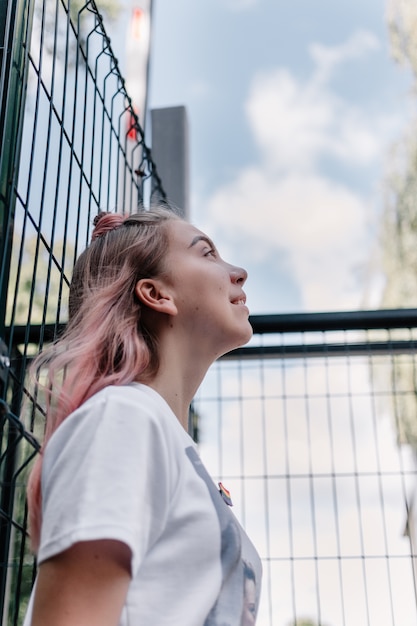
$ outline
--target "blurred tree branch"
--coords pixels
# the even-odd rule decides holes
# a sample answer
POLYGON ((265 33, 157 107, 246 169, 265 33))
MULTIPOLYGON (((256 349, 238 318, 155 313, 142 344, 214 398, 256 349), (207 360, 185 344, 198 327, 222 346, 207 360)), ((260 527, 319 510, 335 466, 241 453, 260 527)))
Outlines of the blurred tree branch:
POLYGON ((76 45, 84 47, 89 33, 95 29, 98 16, 102 18, 106 25, 114 23, 118 19, 122 6, 121 0, 35 0, 35 29, 42 33, 43 44, 47 53, 61 59, 67 52, 69 65, 74 62, 76 45), (67 30, 70 21, 75 36, 71 33, 67 41, 67 30), (68 46, 66 51, 66 41, 68 46))
POLYGON ((387 18, 390 40, 391 53, 396 61, 403 65, 411 67, 415 80, 417 80, 417 3, 413 0, 389 0, 387 8, 387 18))
MULTIPOLYGON (((381 308, 417 307, 417 116, 416 112, 417 92, 417 0, 388 0, 387 11, 387 21, 391 54, 397 63, 411 71, 412 85, 410 102, 414 109, 401 137, 393 145, 388 156, 388 167, 383 186, 384 190, 384 202, 381 226, 381 266, 386 281, 381 299, 381 308)), ((417 451, 417 373, 412 354, 392 357, 390 365, 382 367, 376 372, 382 389, 395 388, 396 394, 389 401, 399 444, 409 444, 417 451)))

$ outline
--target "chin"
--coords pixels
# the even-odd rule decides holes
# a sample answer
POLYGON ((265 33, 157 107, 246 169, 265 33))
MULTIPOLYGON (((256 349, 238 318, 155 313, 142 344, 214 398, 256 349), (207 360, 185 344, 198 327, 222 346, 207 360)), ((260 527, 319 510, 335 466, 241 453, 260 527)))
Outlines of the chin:
POLYGON ((253 335, 253 329, 248 319, 247 324, 247 326, 245 338, 244 342, 240 345, 243 345, 247 343, 252 337, 253 335))
POLYGON ((236 337, 236 341, 233 346, 233 347, 229 349, 232 350, 240 347, 245 345, 252 338, 253 334, 253 330, 251 325, 248 320, 246 327, 238 337, 236 337))
POLYGON ((246 323, 233 326, 233 331, 230 331, 230 326, 228 333, 224 332, 222 338, 221 342, 218 346, 219 350, 217 354, 216 359, 236 349, 245 345, 251 338, 253 334, 253 329, 248 320, 246 323))

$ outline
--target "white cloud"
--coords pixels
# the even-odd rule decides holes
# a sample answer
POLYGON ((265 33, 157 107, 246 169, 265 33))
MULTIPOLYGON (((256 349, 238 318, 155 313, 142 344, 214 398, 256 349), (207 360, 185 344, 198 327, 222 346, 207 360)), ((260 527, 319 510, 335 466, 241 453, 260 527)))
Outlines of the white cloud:
POLYGON ((336 303, 342 307, 356 306, 357 286, 351 272, 351 263, 361 264, 367 241, 366 205, 362 199, 346 188, 321 176, 292 174, 281 178, 270 177, 259 169, 246 170, 230 185, 218 191, 210 200, 210 214, 219 227, 218 238, 227 233, 229 245, 251 247, 253 262, 259 262, 269 258, 273 263, 274 253, 277 249, 285 253, 294 276, 302 289, 304 306, 311 309, 333 309, 336 303))
POLYGON ((392 121, 383 116, 376 119, 371 118, 351 103, 343 100, 330 90, 327 82, 339 63, 353 55, 364 54, 375 41, 370 34, 362 33, 353 37, 344 45, 332 49, 318 44, 312 45, 312 55, 316 62, 316 70, 306 83, 299 82, 288 70, 282 68, 256 76, 253 81, 246 106, 246 111, 254 137, 263 152, 265 166, 276 169, 315 169, 320 156, 335 157, 348 163, 368 164, 377 157, 381 149, 381 141, 392 126, 392 121))
POLYGON ((324 158, 351 168, 361 168, 378 163, 394 121, 383 115, 376 117, 337 96, 328 83, 330 76, 345 59, 357 59, 375 49, 379 44, 372 34, 360 31, 343 44, 332 48, 317 44, 311 45, 311 53, 317 65, 308 81, 303 83, 284 67, 254 77, 245 107, 253 137, 260 150, 260 162, 255 166, 245 168, 231 182, 216 190, 209 200, 206 214, 211 217, 218 228, 217 238, 223 248, 237 247, 242 241, 251 248, 253 264, 273 258, 276 251, 285 252, 284 257, 302 295, 303 307, 313 309, 358 308, 361 297, 356 271, 367 263, 372 235, 372 222, 376 213, 371 198, 326 173, 322 164, 324 158))
POLYGON ((345 42, 337 46, 326 46, 320 43, 311 43, 309 50, 310 54, 316 63, 315 81, 323 82, 327 82, 337 67, 342 63, 352 59, 356 59, 361 57, 368 52, 375 51, 380 47, 380 43, 373 33, 362 30, 358 30, 345 42))
POLYGON ((286 69, 279 69, 274 72, 258 76, 254 79, 246 106, 246 110, 255 139, 262 151, 264 161, 263 165, 271 169, 306 169, 312 166, 316 158, 323 150, 328 139, 328 132, 335 111, 330 98, 316 93, 309 93, 309 88, 299 84, 295 78, 286 69))

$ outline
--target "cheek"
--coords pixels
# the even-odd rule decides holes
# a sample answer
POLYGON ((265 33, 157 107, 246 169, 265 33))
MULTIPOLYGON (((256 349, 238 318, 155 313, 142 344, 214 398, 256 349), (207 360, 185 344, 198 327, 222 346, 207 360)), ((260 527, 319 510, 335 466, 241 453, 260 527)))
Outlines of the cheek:
POLYGON ((228 294, 230 290, 230 277, 227 275, 222 274, 215 279, 215 283, 217 288, 217 291, 222 293, 226 293, 228 294))

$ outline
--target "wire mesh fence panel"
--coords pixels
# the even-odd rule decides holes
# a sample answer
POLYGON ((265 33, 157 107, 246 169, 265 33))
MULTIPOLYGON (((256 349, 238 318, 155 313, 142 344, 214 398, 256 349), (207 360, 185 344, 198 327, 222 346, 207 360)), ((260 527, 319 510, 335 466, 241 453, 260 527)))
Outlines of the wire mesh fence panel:
POLYGON ((101 210, 131 213, 157 202, 164 202, 166 197, 149 149, 145 142, 142 122, 134 110, 102 19, 93 0, 8 0, 0 13, 5 22, 5 43, 1 66, 1 113, 6 123, 1 132, 0 168, 2 173, 0 196, 0 216, 2 225, 0 240, 0 329, 1 349, 10 359, 10 367, 0 367, 0 395, 8 404, 2 415, 0 538, 0 622, 8 626, 21 623, 34 565, 27 546, 24 495, 26 475, 37 445, 30 435, 42 440, 44 418, 40 398, 31 398, 26 381, 28 364, 44 343, 52 340, 66 321, 69 285, 74 262, 89 240, 94 216, 101 210), (14 440, 17 416, 26 433, 14 440), (8 149, 17 142, 21 152, 8 149), (13 108, 16 101, 22 105, 22 111, 13 108), (10 61, 5 55, 12 49, 10 61), (22 411, 23 398, 27 403, 22 411))
POLYGON ((27 90, 18 181, 15 190, 16 202, 9 300, 6 325, 10 328, 17 324, 58 323, 67 319, 66 303, 69 279, 74 260, 88 242, 93 217, 100 210, 118 210, 130 213, 155 198, 164 199, 164 193, 126 89, 101 18, 93 2, 82 3, 57 0, 35 0, 33 14, 33 30, 28 57, 27 90))
MULTIPOLYGON (((89 240, 93 217, 101 210, 118 210, 127 214, 148 205, 154 200, 164 201, 165 195, 137 116, 134 111, 102 20, 93 1, 36 0, 24 3, 31 6, 32 37, 27 37, 25 85, 26 97, 21 134, 22 148, 12 191, 14 208, 12 218, 13 242, 10 259, 6 259, 10 272, 7 285, 6 342, 13 357, 12 379, 18 370, 24 377, 27 360, 42 344, 45 339, 49 341, 67 319, 67 300, 70 277, 74 261, 89 240), (44 336, 49 325, 49 335, 44 336)), ((23 390, 23 377, 20 381, 23 390)))
POLYGON ((313 345, 307 333, 281 336, 275 350, 280 356, 264 358, 262 352, 270 340, 258 342, 258 356, 228 358, 215 364, 198 392, 194 407, 199 416, 200 450, 211 474, 231 491, 235 512, 262 555, 264 567, 263 595, 257 624, 264 626, 293 626, 301 624, 329 626, 410 626, 416 622, 415 536, 416 512, 414 502, 417 472, 414 437, 417 411, 416 400, 416 358, 413 352, 401 354, 389 350, 398 338, 411 348, 414 344, 415 330, 338 333, 339 356, 329 356, 326 349, 335 342, 335 333, 315 333, 313 345), (382 354, 374 353, 370 347, 375 340, 385 348, 382 354), (362 347, 361 355, 355 349, 359 341, 362 347), (316 357, 308 355, 314 346, 316 357))
POLYGON ((23 622, 28 600, 35 576, 35 563, 26 538, 27 524, 26 489, 28 471, 32 461, 39 451, 39 444, 24 427, 21 421, 9 411, 5 403, 0 402, 0 470, 2 533, 2 551, 7 545, 7 560, 2 562, 3 577, 2 595, 5 607, 3 619, 3 624, 19 624, 23 622))

